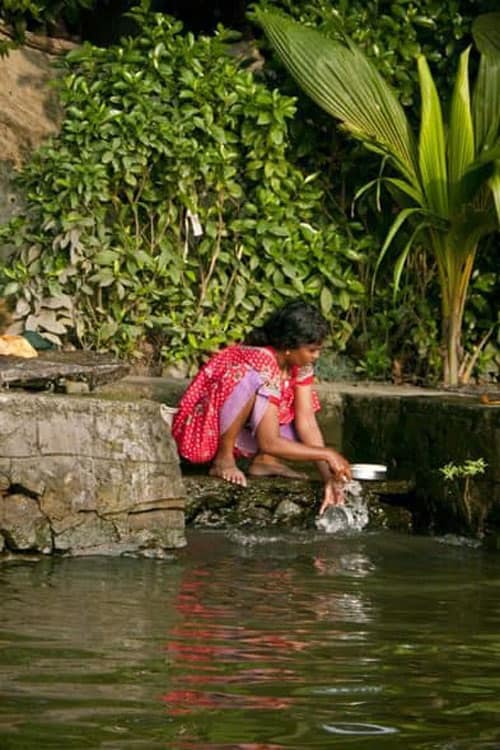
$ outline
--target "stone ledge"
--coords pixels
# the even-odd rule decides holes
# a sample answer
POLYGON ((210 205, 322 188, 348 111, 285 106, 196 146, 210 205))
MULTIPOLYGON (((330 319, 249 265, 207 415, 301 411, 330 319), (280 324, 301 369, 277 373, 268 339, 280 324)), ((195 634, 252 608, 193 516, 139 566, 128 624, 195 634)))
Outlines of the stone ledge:
MULTIPOLYGON (((317 526, 318 514, 322 496, 322 483, 314 480, 293 480, 277 478, 250 479, 246 488, 231 484, 220 479, 207 476, 184 476, 186 492, 186 525, 200 528, 277 527, 292 529, 311 529, 317 526)), ((400 497, 411 492, 411 483, 400 481, 393 483, 387 481, 378 483, 370 482, 361 483, 361 495, 368 511, 367 529, 385 528, 408 532, 414 527, 411 513, 401 502, 399 506, 383 503, 383 495, 400 497), (374 484, 379 484, 378 491, 374 484)), ((350 507, 349 497, 346 502, 346 507, 350 507)))
POLYGON ((28 359, 10 356, 0 356, 0 387, 36 389, 44 389, 62 392, 66 392, 69 383, 85 383, 90 390, 125 377, 130 370, 129 365, 114 358, 110 355, 84 351, 64 352, 53 351, 40 353, 38 357, 28 359))
POLYGON ((0 392, 0 409, 2 424, 0 439, 0 548, 9 553, 30 553, 91 554, 90 550, 121 550, 128 554, 133 550, 149 555, 185 546, 184 503, 185 491, 176 450, 170 432, 161 415, 160 404, 150 401, 125 402, 83 397, 72 397, 44 394, 0 392))

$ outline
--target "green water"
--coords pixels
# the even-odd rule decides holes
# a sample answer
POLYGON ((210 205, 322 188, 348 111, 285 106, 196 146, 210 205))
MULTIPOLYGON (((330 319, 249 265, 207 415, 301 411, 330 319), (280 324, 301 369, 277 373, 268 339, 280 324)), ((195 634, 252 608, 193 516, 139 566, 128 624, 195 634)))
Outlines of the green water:
POLYGON ((383 534, 360 534, 349 537, 305 536, 286 539, 196 532, 189 537, 189 545, 176 562, 147 560, 91 558, 5 562, 0 567, 0 750, 98 748, 109 750, 268 750, 322 748, 374 750, 400 748, 459 750, 500 748, 500 557, 496 554, 430 539, 383 534))

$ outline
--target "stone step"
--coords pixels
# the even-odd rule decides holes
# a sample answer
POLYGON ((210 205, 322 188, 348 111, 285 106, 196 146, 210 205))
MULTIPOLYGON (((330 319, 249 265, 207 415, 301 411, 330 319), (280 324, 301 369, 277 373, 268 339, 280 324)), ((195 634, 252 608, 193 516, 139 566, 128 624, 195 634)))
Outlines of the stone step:
MULTIPOLYGON (((309 529, 317 527, 319 510, 322 498, 322 483, 318 481, 274 478, 249 479, 247 487, 236 486, 216 477, 198 476, 183 476, 186 493, 185 509, 186 525, 201 528, 281 527, 291 529, 309 529)), ((401 501, 402 496, 411 495, 412 483, 401 480, 393 481, 387 480, 383 482, 361 482, 361 496, 366 504, 368 512, 367 529, 391 529, 407 532, 412 531, 413 521, 411 512, 401 501), (387 503, 382 500, 397 497, 400 504, 387 503)), ((351 507, 349 497, 345 507, 351 507)))

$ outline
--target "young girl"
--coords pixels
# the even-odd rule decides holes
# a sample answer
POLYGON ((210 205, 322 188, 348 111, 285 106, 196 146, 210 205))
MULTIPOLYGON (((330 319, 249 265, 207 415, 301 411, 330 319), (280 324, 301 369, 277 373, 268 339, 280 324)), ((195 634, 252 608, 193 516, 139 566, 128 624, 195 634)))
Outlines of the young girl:
POLYGON ((262 327, 254 329, 243 344, 231 345, 215 354, 201 369, 184 394, 173 422, 172 432, 181 456, 193 463, 212 462, 209 474, 246 487, 246 477, 236 464, 237 456, 253 457, 248 473, 252 476, 274 476, 303 477, 278 460, 315 461, 324 482, 324 495, 320 513, 328 506, 343 502, 342 484, 351 477, 349 464, 343 456, 325 445, 315 414, 320 407, 317 395, 313 389, 313 366, 318 357, 328 330, 327 323, 316 308, 298 299, 286 305, 270 316, 262 327))

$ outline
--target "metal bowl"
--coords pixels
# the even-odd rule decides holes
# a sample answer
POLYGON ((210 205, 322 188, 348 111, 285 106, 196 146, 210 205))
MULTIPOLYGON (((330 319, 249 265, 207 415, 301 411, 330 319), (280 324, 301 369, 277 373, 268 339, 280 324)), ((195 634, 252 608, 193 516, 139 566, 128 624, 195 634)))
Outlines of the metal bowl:
POLYGON ((358 480, 382 480, 386 478, 387 467, 386 465, 378 464, 357 463, 355 464, 351 464, 351 468, 352 478, 358 480))

